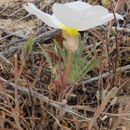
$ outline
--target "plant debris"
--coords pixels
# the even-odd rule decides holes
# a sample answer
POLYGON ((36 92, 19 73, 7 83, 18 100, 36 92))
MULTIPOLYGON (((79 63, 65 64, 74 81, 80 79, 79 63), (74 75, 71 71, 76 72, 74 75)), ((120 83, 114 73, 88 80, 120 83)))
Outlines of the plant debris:
POLYGON ((83 48, 81 57, 83 57, 85 61, 79 59, 76 63, 75 70, 79 64, 77 62, 83 62, 83 67, 87 66, 87 74, 83 72, 83 76, 78 77, 75 73, 80 73, 80 69, 74 73, 72 79, 73 83, 68 85, 65 97, 61 102, 59 99, 59 93, 60 89, 57 84, 58 74, 62 71, 64 58, 66 53, 59 50, 59 48, 63 48, 63 41, 64 39, 60 30, 50 28, 34 16, 29 14, 24 10, 23 5, 28 2, 32 2, 43 11, 50 14, 52 13, 51 7, 56 2, 63 3, 73 1, 73 0, 28 0, 0 0, 0 130, 130 130, 130 115, 129 111, 130 105, 130 23, 130 0, 108 0, 109 1, 101 0, 83 0, 86 2, 94 5, 98 4, 103 5, 111 11, 115 11, 119 13, 123 16, 124 20, 120 20, 117 22, 114 20, 107 25, 100 26, 93 29, 82 32, 80 32, 81 36, 81 43, 83 48), (101 60, 98 60, 99 56, 101 60), (76 76, 76 82, 74 79, 76 76))

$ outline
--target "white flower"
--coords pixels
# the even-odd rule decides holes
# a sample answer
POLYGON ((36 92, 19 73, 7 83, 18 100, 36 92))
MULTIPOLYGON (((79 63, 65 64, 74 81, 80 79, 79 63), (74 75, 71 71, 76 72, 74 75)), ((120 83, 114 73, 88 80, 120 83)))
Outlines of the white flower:
MULTIPOLYGON (((63 4, 55 3, 53 6, 53 14, 51 15, 48 14, 43 12, 38 9, 37 8, 34 4, 30 3, 28 3, 28 6, 24 5, 24 7, 30 14, 34 14, 35 15, 45 23, 49 26, 55 28, 59 28, 65 30, 67 30, 67 28, 72 29, 79 30, 77 31, 82 31, 104 24, 109 21, 113 19, 114 19, 114 17, 113 13, 109 13, 108 9, 105 8, 99 5, 97 5, 93 6, 84 2, 80 1, 75 1, 77 2, 71 2, 63 4)), ((122 16, 116 13, 115 14, 116 18, 119 19, 123 19, 122 16)))

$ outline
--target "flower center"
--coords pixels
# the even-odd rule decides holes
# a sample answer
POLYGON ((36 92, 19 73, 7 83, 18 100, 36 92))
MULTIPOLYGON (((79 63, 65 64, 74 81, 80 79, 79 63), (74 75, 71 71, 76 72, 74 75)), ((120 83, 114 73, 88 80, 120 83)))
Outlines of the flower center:
POLYGON ((78 37, 79 35, 79 33, 77 29, 71 28, 68 27, 62 24, 63 25, 58 26, 65 31, 63 32, 66 33, 70 36, 73 37, 78 37))

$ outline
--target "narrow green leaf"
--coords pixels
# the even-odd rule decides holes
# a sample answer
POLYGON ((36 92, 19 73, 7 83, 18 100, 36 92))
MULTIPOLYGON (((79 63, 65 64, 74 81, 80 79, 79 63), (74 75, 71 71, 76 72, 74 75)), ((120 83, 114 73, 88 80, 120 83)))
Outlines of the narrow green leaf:
POLYGON ((32 52, 33 42, 33 36, 30 36, 27 41, 24 48, 24 52, 25 56, 30 54, 31 50, 32 52))

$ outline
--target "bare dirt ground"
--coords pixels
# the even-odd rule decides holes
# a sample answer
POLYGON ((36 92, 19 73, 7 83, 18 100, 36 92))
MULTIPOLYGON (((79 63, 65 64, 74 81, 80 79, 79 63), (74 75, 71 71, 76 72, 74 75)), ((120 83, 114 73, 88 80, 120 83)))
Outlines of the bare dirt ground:
MULTIPOLYGON (((0 130, 88 130, 89 127, 92 126, 91 130, 130 130, 130 52, 130 1, 127 0, 117 8, 118 0, 113 0, 108 8, 112 11, 114 9, 124 17, 124 21, 120 20, 119 22, 112 24, 112 28, 109 26, 98 27, 87 31, 81 32, 81 37, 84 47, 84 53, 81 55, 87 55, 88 61, 99 56, 105 56, 105 58, 100 65, 98 65, 88 73, 79 81, 73 84, 69 85, 70 87, 66 92, 66 97, 61 103, 59 100, 59 89, 56 85, 56 81, 54 80, 56 69, 51 70, 49 62, 50 60, 56 66, 58 66, 60 57, 58 54, 54 42, 55 40, 61 47, 63 39, 60 30, 50 28, 34 16, 28 14, 23 8, 23 4, 30 2, 34 3, 40 9, 47 13, 52 13, 51 7, 56 2, 64 3, 72 0, 0 0, 0 130), (25 55, 24 51, 29 36, 33 36, 34 43, 31 52, 25 55), (116 24, 118 28, 115 28, 116 24), (109 34, 109 37, 105 36, 109 34)), ((103 4, 102 0, 85 0, 92 4, 103 4)))

